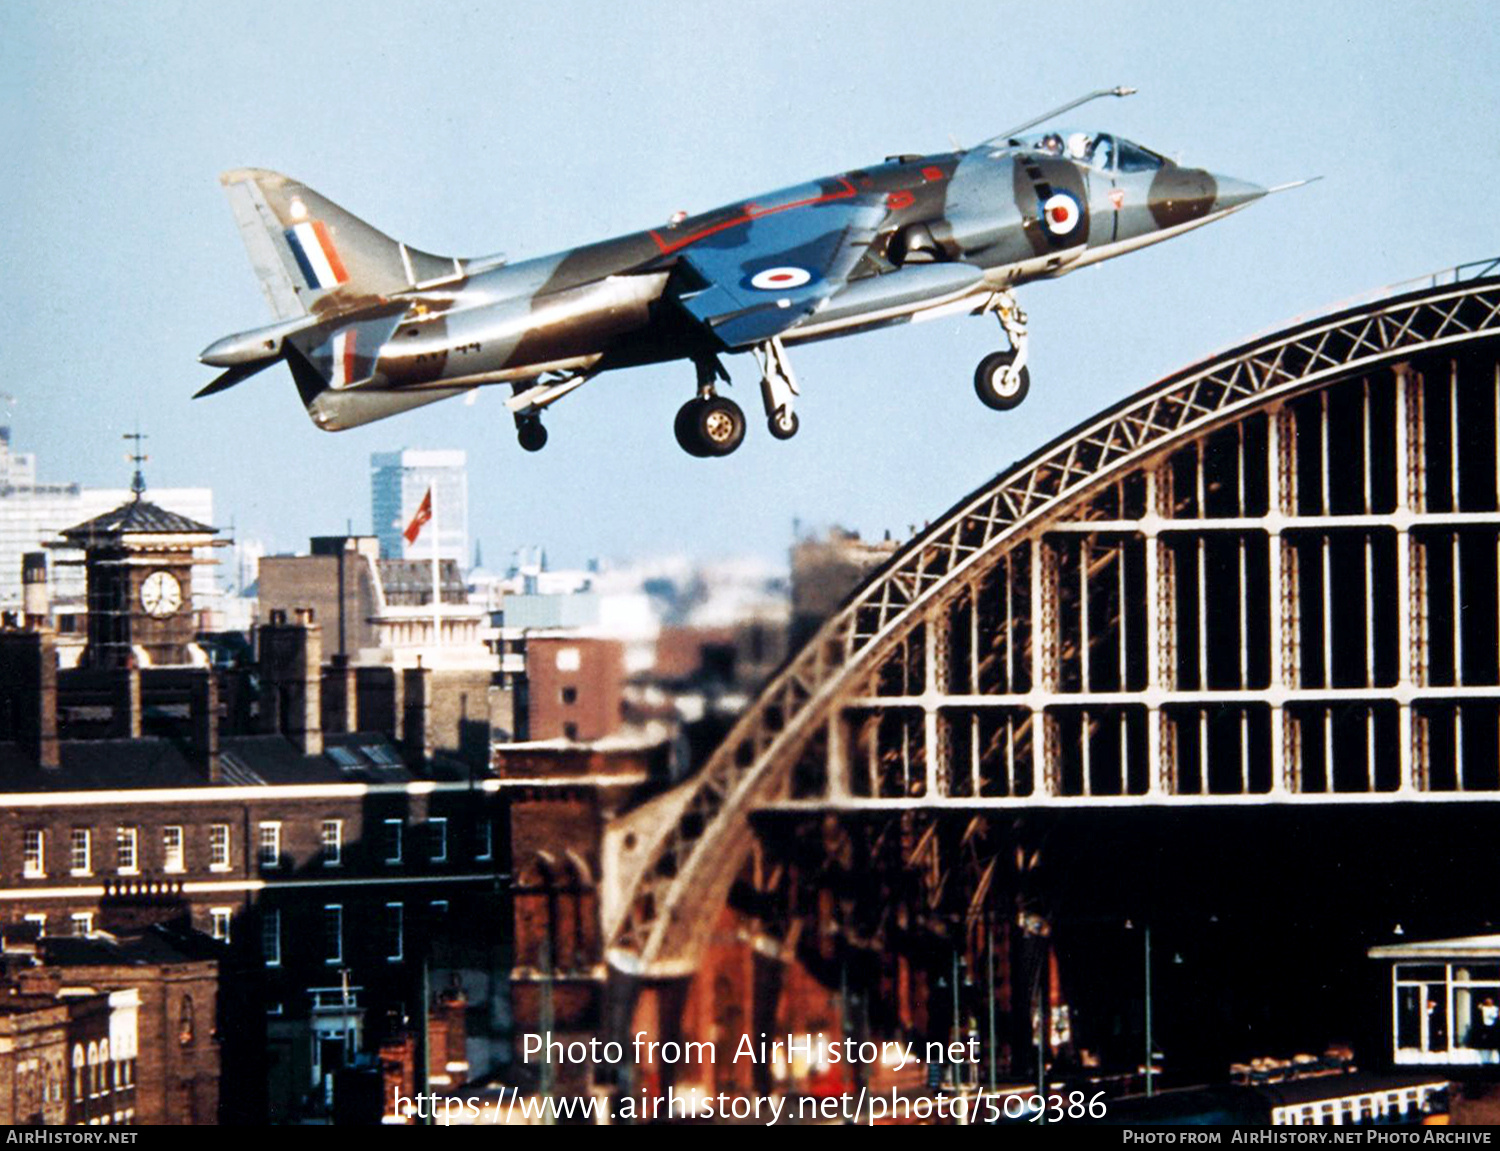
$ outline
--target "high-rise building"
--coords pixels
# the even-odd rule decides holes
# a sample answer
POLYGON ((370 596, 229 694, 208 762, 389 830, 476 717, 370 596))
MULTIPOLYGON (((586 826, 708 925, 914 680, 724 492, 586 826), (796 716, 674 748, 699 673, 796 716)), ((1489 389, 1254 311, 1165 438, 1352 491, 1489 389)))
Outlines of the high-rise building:
POLYGON ((379 540, 380 556, 385 559, 425 559, 432 555, 434 528, 439 557, 456 561, 461 567, 469 561, 467 506, 466 453, 461 450, 406 450, 371 454, 372 532, 379 540), (415 544, 408 544, 403 533, 416 514, 428 490, 433 492, 432 521, 425 526, 415 544))

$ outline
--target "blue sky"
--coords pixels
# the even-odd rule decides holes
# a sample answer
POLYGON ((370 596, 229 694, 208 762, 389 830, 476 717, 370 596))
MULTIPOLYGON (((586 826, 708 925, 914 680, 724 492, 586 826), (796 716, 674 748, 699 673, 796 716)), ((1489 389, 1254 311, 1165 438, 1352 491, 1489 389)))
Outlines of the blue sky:
POLYGON ((1392 281, 1500 252, 1492 197, 1500 181, 1500 34, 1487 4, 1037 4, 985 3, 322 3, 9 3, 0 37, 0 140, 9 163, 0 234, 3 374, 18 448, 39 452, 43 479, 126 484, 124 431, 148 432, 152 484, 213 486, 218 520, 281 551, 305 547, 308 535, 370 529, 368 454, 403 446, 468 450, 472 528, 492 566, 517 545, 540 543, 560 562, 663 553, 785 555, 793 520, 903 533, 1096 409, 1239 337, 1392 281), (518 449, 500 388, 334 436, 313 428, 279 366, 219 398, 188 399, 212 374, 195 357, 214 338, 270 321, 216 179, 228 167, 267 166, 294 175, 393 236, 432 252, 534 256, 901 153, 973 142, 1094 87, 1124 83, 1141 93, 1074 112, 1068 122, 1120 132, 1171 156, 1268 185, 1320 173, 1326 179, 1159 247, 1021 291, 1032 329, 1032 398, 1016 413, 990 413, 971 391, 973 365, 1000 340, 993 320, 953 319, 822 343, 792 353, 803 387, 801 435, 783 444, 765 434, 751 358, 730 359, 734 395, 753 417, 745 446, 729 460, 690 460, 675 447, 670 419, 693 389, 686 363, 601 376, 552 410, 549 447, 534 457, 518 449))

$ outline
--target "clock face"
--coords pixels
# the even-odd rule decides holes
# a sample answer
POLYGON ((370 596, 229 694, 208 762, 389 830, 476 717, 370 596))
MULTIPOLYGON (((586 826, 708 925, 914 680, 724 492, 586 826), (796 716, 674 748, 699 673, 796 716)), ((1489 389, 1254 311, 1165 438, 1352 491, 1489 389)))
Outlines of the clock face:
POLYGON ((147 614, 154 618, 165 618, 171 616, 182 606, 183 600, 181 587, 178 580, 171 574, 165 571, 156 571, 147 576, 140 587, 140 599, 142 607, 147 614))

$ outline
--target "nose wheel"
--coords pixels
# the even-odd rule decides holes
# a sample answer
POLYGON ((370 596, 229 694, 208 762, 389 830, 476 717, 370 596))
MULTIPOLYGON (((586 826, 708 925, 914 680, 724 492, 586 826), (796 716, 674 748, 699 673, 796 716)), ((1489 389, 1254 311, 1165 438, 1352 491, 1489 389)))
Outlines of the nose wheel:
POLYGON ((1022 403, 1029 392, 1029 370, 1026 363, 1028 342, 1027 317, 1009 290, 994 293, 985 309, 994 313, 1011 347, 986 356, 976 368, 974 383, 976 394, 985 405, 995 410, 1010 410, 1022 403))
POLYGON ((1025 366, 1016 367, 1016 352, 1012 350, 991 353, 981 361, 976 370, 974 380, 976 394, 985 405, 995 410, 1009 410, 1021 405, 1029 391, 1029 369, 1025 366))

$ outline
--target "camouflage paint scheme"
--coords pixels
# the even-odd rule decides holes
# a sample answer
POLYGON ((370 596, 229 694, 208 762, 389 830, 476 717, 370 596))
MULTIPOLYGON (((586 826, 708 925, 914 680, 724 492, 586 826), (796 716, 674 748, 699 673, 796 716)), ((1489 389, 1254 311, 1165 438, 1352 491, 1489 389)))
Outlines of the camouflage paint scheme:
MULTIPOLYGON (((1261 187, 1187 167, 1109 134, 1048 132, 935 155, 902 156, 577 249, 514 263, 435 256, 401 245, 289 177, 262 170, 236 170, 222 177, 250 256, 279 322, 220 340, 202 353, 202 362, 228 369, 199 395, 222 390, 284 359, 315 424, 330 431, 353 427, 486 384, 509 383, 518 427, 582 382, 610 369, 680 359, 696 363, 700 397, 711 398, 720 354, 759 350, 773 375, 784 346, 939 314, 998 310, 1018 283, 1053 277, 1221 218, 1265 194, 1261 187)), ((776 432, 771 391, 766 406, 776 432)))

